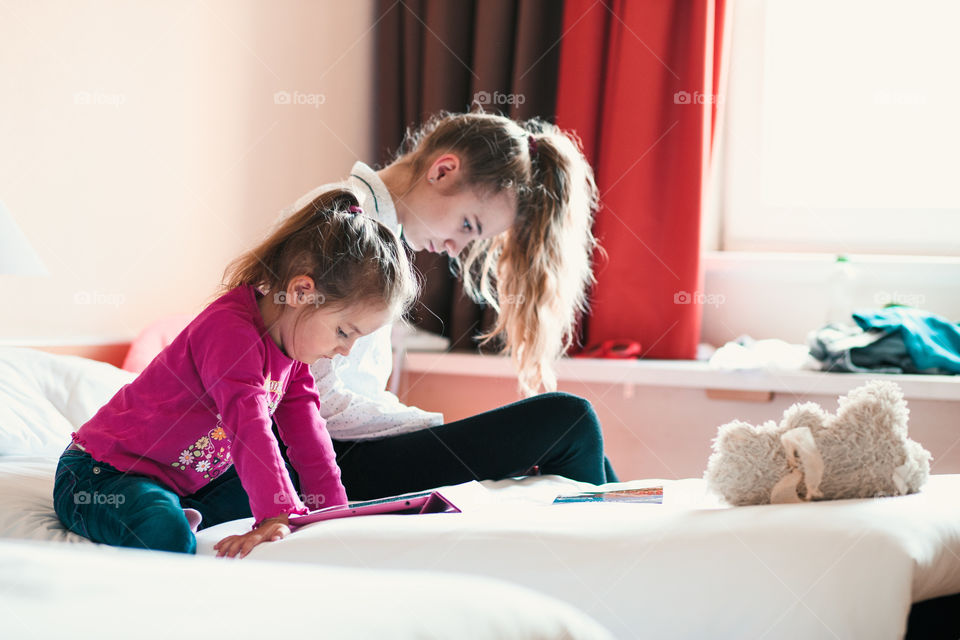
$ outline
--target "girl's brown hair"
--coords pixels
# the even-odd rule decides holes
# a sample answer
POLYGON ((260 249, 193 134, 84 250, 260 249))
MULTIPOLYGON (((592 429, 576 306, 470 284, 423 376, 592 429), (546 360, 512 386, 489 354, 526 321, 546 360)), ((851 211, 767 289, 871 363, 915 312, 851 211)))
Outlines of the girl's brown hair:
POLYGON ((470 243, 457 262, 468 294, 477 302, 489 304, 499 312, 495 326, 482 336, 484 344, 500 336, 504 350, 511 355, 518 369, 520 389, 527 395, 536 393, 542 384, 548 391, 557 388, 553 364, 572 345, 576 321, 586 309, 586 291, 593 282, 591 255, 598 245, 592 233, 593 216, 599 202, 593 172, 575 136, 537 118, 518 123, 503 116, 475 111, 458 114, 440 112, 415 131, 408 131, 397 162, 410 163, 414 176, 421 176, 440 153, 454 153, 460 158, 467 184, 481 196, 509 189, 516 193, 517 209, 515 224, 502 235, 470 243))
POLYGON ((360 213, 357 195, 347 187, 322 193, 281 221, 275 229, 260 245, 233 261, 225 270, 222 288, 229 289, 246 284, 252 285, 265 294, 272 293, 277 296, 286 291, 291 280, 299 274, 312 277, 319 294, 315 306, 322 304, 337 307, 355 304, 374 304, 386 306, 394 319, 407 312, 417 297, 418 287, 405 247, 393 231, 371 217, 360 213))

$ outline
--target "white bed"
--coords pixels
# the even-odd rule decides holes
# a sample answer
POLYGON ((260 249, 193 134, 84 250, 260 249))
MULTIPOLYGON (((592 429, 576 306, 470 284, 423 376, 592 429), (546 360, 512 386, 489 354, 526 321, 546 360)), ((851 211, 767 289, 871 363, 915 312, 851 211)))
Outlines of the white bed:
MULTIPOLYGON (((508 579, 574 604, 622 637, 802 638, 899 638, 912 602, 960 591, 960 510, 954 507, 960 494, 960 476, 935 476, 921 494, 902 498, 719 509, 699 479, 665 482, 665 504, 549 504, 557 494, 593 488, 555 477, 485 483, 495 501, 470 508, 470 491, 459 500, 467 512, 414 518, 399 516, 339 520, 311 525, 278 543, 257 548, 247 559, 361 567, 428 568, 508 579)), ((199 553, 210 554, 216 539, 245 530, 251 521, 236 521, 202 531, 199 553)), ((448 492, 456 498, 463 485, 448 492)), ((643 486, 641 482, 607 486, 643 486)))
POLYGON ((69 440, 69 433, 134 376, 103 363, 18 349, 0 349, 0 455, 0 507, 0 637, 61 638, 168 638, 185 632, 192 637, 260 637, 280 631, 308 638, 476 638, 480 639, 613 640, 609 631, 574 606, 507 581, 417 568, 408 571, 230 560, 113 548, 96 544, 63 528, 52 509, 52 487, 58 456, 69 440))
POLYGON ((174 637, 263 638, 281 633, 303 638, 395 638, 410 639, 441 638, 613 640, 608 631, 573 607, 530 590, 501 581, 469 576, 418 571, 369 570, 259 562, 232 561, 137 550, 1 541, 0 550, 0 607, 3 637, 55 639, 70 638, 170 638, 174 637))
MULTIPOLYGON (((539 593, 560 608, 597 621, 617 637, 903 638, 911 603, 960 592, 960 476, 934 476, 920 494, 896 498, 755 507, 727 508, 706 492, 702 479, 666 481, 663 505, 611 504, 549 504, 557 494, 592 488, 554 475, 535 478, 466 484, 446 489, 465 513, 342 519, 311 525, 276 543, 262 545, 237 564, 270 566, 269 571, 331 571, 335 566, 353 571, 420 570, 457 579, 470 575, 504 581, 539 593)), ((56 456, 0 458, 0 537, 90 543, 60 528, 49 502, 56 456)), ((198 554, 210 555, 217 539, 249 528, 250 521, 237 521, 200 531, 198 554)), ((102 391, 119 382, 115 371, 106 375, 102 391)), ((0 394, 3 390, 3 361, 11 356, 0 351, 0 394)), ((623 486, 658 484, 657 480, 626 482, 623 486)), ((226 562, 209 558, 177 559, 189 562, 226 562)))

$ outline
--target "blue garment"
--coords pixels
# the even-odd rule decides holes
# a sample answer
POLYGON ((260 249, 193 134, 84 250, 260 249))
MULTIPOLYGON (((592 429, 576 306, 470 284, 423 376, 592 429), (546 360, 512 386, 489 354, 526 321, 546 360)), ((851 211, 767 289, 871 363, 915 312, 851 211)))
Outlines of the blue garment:
POLYGON ((57 516, 68 529, 93 541, 112 545, 188 553, 195 553, 196 540, 176 493, 145 476, 122 472, 110 465, 97 460, 85 451, 67 449, 61 456, 56 473, 54 488, 54 506, 57 516))
MULTIPOLYGON (((196 553, 196 539, 182 508, 195 508, 202 516, 199 530, 240 517, 252 517, 249 501, 232 466, 224 476, 224 480, 232 478, 237 488, 217 479, 190 495, 181 497, 167 487, 145 476, 121 472, 109 464, 96 460, 87 452, 69 449, 61 455, 55 478, 54 491, 54 506, 57 516, 68 529, 93 541, 110 545, 189 553, 196 553)), ((299 489, 299 477, 288 462, 287 469, 295 486, 299 489)))
POLYGON ((880 329, 889 333, 899 331, 909 353, 917 368, 921 370, 938 368, 954 373, 960 373, 960 327, 935 314, 917 309, 906 307, 890 307, 879 310, 854 313, 853 318, 863 330, 880 329))

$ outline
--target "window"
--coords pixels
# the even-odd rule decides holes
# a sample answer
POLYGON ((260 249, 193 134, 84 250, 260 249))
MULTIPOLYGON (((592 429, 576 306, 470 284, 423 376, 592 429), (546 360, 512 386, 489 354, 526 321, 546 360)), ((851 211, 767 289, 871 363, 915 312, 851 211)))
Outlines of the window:
POLYGON ((960 256, 960 86, 957 66, 960 61, 960 3, 953 0, 806 0, 802 1, 742 0, 733 4, 728 88, 721 154, 721 249, 728 251, 772 251, 960 256))

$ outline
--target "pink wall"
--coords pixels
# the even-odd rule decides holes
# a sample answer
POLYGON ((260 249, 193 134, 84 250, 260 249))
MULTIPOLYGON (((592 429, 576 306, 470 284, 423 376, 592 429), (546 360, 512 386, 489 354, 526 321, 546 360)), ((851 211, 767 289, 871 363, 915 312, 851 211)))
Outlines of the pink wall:
MULTIPOLYGON (((769 419, 779 419, 785 409, 795 402, 815 401, 831 412, 836 410, 836 396, 775 394, 772 401, 762 403, 709 399, 703 389, 644 386, 626 387, 620 384, 561 383, 559 390, 579 395, 591 401, 602 424, 607 452, 621 480, 648 478, 670 479, 702 476, 718 426, 737 418, 757 425, 769 419)), ((424 374, 418 372, 403 374, 399 396, 406 403, 432 411, 442 411, 449 422, 518 400, 514 382, 505 378, 424 374)), ((957 402, 910 399, 910 435, 933 454, 932 473, 960 473, 960 430, 956 429, 957 402)))
POLYGON ((318 184, 344 178, 355 160, 372 158, 373 88, 373 2, 324 0, 243 1, 231 0, 132 2, 114 0, 41 0, 0 4, 0 196, 50 271, 50 277, 0 276, 9 311, 0 315, 0 342, 121 342, 130 340, 149 322, 168 313, 197 313, 211 297, 227 263, 265 233, 281 209, 318 184))

